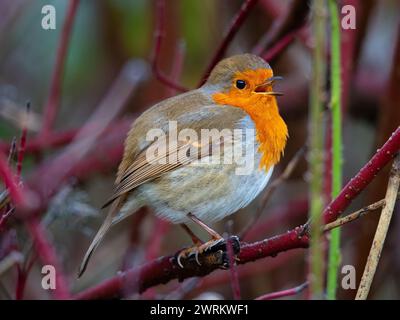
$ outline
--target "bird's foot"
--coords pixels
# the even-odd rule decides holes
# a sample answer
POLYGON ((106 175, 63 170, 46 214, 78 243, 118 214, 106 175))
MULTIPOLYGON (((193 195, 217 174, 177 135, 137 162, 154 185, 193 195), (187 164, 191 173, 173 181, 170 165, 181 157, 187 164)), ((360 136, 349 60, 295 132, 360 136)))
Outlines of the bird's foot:
MULTIPOLYGON (((181 261, 186 261, 190 262, 194 260, 200 267, 202 265, 201 260, 208 261, 212 260, 215 264, 220 264, 222 268, 229 268, 229 257, 227 253, 227 241, 223 238, 219 238, 217 239, 213 239, 205 243, 200 244, 189 248, 184 249, 179 252, 176 257, 176 262, 181 268, 185 268, 181 261), (211 259, 216 254, 220 255, 220 259, 211 259)), ((234 254, 237 255, 240 251, 240 242, 238 236, 232 236, 228 239, 230 239, 234 254)))

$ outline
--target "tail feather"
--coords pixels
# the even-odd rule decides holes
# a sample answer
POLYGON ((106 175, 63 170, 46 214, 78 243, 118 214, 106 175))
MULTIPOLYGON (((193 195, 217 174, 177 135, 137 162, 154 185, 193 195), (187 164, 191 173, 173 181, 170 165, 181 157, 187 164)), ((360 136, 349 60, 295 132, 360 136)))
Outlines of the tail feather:
POLYGON ((109 229, 113 225, 113 221, 120 208, 120 201, 116 200, 113 203, 108 214, 93 240, 92 241, 81 263, 78 273, 78 278, 80 278, 85 271, 87 267, 89 261, 93 253, 99 245, 102 240, 109 229))

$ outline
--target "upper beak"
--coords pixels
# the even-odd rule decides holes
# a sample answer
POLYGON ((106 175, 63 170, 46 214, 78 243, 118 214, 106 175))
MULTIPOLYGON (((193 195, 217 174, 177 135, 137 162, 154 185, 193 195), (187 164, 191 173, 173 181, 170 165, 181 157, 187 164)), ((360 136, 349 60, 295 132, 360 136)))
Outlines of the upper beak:
POLYGON ((257 86, 256 87, 254 91, 255 93, 267 95, 280 96, 284 94, 281 92, 267 91, 269 86, 273 85, 274 82, 278 80, 282 80, 283 78, 284 77, 277 76, 273 76, 265 81, 265 82, 257 86))

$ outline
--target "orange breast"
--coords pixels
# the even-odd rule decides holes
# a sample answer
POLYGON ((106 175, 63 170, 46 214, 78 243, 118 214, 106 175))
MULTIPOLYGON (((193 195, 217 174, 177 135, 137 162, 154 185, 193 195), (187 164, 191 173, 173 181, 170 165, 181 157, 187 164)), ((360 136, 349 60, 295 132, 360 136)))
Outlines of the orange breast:
POLYGON ((275 96, 264 95, 253 92, 254 83, 262 83, 262 80, 272 76, 272 70, 264 70, 261 72, 251 71, 255 74, 242 74, 238 77, 245 77, 249 84, 249 90, 242 92, 238 91, 236 88, 232 88, 228 93, 217 93, 213 95, 213 99, 217 104, 228 105, 241 108, 251 117, 255 124, 257 139, 260 144, 259 151, 262 155, 260 167, 268 171, 271 166, 276 164, 280 159, 286 145, 288 134, 288 130, 286 125, 279 113, 277 102, 275 96))

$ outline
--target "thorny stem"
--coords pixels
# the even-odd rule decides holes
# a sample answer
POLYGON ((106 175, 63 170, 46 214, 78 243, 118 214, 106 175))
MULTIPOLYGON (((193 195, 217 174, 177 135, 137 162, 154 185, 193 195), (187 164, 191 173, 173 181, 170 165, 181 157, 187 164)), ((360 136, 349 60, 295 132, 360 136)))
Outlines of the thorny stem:
POLYGON ((313 65, 310 96, 310 111, 309 122, 310 140, 309 163, 309 168, 311 176, 310 181, 310 208, 311 230, 311 246, 309 255, 310 269, 310 273, 309 278, 312 297, 318 299, 322 297, 323 287, 323 267, 322 236, 320 227, 322 223, 322 214, 323 204, 321 196, 322 192, 323 137, 322 116, 322 112, 324 103, 325 65, 325 22, 326 18, 325 13, 325 6, 323 1, 314 0, 312 7, 313 15, 313 19, 312 26, 315 39, 315 43, 313 53, 313 65))
MULTIPOLYGON (((336 0, 328 0, 331 26, 331 66, 330 70, 331 80, 331 97, 330 104, 332 116, 331 115, 332 123, 331 127, 332 139, 332 153, 332 198, 338 195, 342 187, 342 138, 341 91, 341 67, 340 44, 340 28, 339 15, 336 0)), ((330 233, 328 268, 327 281, 327 298, 332 300, 336 298, 337 281, 340 258, 340 229, 338 228, 330 233)))

